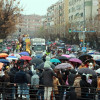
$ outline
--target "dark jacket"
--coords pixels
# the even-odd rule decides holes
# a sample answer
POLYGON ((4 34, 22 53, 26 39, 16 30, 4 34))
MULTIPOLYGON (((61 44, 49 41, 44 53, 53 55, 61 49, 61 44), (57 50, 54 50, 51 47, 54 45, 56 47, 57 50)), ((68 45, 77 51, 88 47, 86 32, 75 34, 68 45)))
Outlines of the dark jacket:
POLYGON ((14 79, 15 75, 18 71, 18 68, 17 67, 13 67, 13 69, 12 67, 9 73, 8 73, 10 77, 10 82, 13 83, 14 83, 14 79))
POLYGON ((89 91, 90 84, 88 82, 87 84, 86 77, 84 74, 81 79, 82 79, 80 82, 81 91, 81 95, 83 98, 87 98, 89 91))
POLYGON ((66 100, 77 100, 77 96, 73 87, 71 87, 69 93, 67 90, 66 97, 68 97, 68 99, 66 100))
POLYGON ((53 76, 55 76, 57 75, 53 72, 54 71, 48 68, 44 68, 46 69, 44 70, 41 77, 43 77, 43 83, 45 87, 52 87, 53 85, 53 76))
POLYGON ((68 82, 71 87, 74 83, 75 79, 75 77, 76 75, 72 73, 68 75, 68 82))
POLYGON ((24 83, 28 83, 27 77, 25 72, 21 70, 19 71, 15 74, 15 79, 14 77, 15 83, 22 83, 20 84, 24 83))

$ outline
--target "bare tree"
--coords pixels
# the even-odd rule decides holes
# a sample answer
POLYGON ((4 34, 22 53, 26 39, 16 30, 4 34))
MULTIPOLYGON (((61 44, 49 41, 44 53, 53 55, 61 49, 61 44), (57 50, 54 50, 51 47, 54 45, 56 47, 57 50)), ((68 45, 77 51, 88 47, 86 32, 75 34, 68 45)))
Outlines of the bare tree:
POLYGON ((11 33, 15 32, 16 30, 16 25, 17 25, 19 21, 18 17, 19 19, 20 13, 22 10, 19 6, 20 2, 18 2, 15 0, 0 0, 0 38, 4 38, 11 33))

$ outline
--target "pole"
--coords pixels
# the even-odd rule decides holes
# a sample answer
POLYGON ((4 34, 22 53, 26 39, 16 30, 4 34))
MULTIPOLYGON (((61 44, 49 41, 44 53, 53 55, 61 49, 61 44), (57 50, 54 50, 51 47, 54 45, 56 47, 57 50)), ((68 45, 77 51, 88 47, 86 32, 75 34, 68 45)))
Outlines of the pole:
POLYGON ((85 0, 84 1, 84 5, 83 18, 84 22, 83 33, 83 47, 85 47, 85 0))

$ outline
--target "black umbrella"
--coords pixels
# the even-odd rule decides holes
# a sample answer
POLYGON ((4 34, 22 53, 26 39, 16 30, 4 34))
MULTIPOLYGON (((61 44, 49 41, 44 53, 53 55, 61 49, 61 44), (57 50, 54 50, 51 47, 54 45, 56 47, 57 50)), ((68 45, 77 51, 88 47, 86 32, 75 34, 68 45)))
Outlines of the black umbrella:
MULTIPOLYGON (((37 65, 37 69, 43 69, 44 67, 44 62, 42 63, 38 66, 37 65)), ((53 65, 52 63, 51 68, 54 69, 55 67, 54 63, 53 65)))
POLYGON ((78 73, 83 74, 84 73, 85 74, 89 74, 96 75, 96 72, 94 70, 87 68, 80 68, 82 69, 78 70, 78 73))
POLYGON ((44 62, 42 61, 44 60, 42 60, 38 58, 33 58, 30 62, 30 64, 36 64, 36 66, 44 62))
POLYGON ((64 56, 59 56, 55 58, 58 58, 56 59, 63 60, 68 60, 68 58, 64 56))
POLYGON ((84 63, 89 63, 87 62, 91 63, 94 63, 94 60, 92 59, 87 59, 87 61, 86 59, 84 63))
POLYGON ((78 58, 83 62, 84 62, 89 59, 93 58, 91 55, 87 54, 83 54, 78 58))

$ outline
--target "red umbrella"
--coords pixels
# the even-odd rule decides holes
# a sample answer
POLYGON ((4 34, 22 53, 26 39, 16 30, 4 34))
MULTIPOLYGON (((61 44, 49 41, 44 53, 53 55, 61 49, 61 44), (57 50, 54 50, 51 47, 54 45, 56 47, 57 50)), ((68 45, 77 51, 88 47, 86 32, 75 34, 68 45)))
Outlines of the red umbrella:
POLYGON ((23 56, 19 59, 27 60, 31 60, 33 59, 29 56, 23 56))

